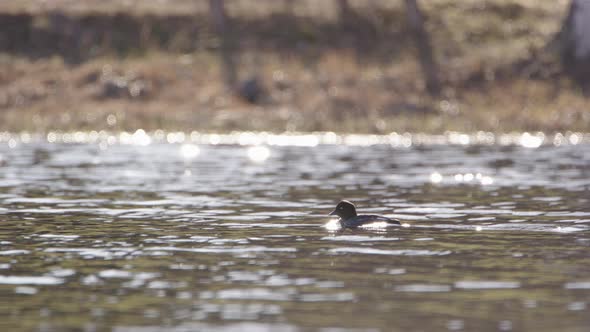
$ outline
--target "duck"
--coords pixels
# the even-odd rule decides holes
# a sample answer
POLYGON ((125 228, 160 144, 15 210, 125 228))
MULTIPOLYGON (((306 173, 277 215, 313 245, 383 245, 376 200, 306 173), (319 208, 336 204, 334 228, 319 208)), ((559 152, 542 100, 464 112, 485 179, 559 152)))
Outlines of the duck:
POLYGON ((401 225, 400 221, 396 219, 389 218, 384 216, 376 215, 359 215, 357 214, 355 205, 349 201, 343 200, 338 203, 336 207, 329 215, 335 215, 339 217, 340 225, 342 229, 354 229, 360 226, 374 223, 379 222, 384 222, 388 224, 395 225, 401 225))

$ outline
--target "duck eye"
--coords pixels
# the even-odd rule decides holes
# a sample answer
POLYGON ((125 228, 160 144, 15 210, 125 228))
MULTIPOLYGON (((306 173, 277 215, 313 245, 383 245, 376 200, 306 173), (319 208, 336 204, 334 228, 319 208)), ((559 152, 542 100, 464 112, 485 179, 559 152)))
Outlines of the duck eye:
POLYGON ((341 210, 345 207, 342 206, 338 208, 340 209, 341 210))

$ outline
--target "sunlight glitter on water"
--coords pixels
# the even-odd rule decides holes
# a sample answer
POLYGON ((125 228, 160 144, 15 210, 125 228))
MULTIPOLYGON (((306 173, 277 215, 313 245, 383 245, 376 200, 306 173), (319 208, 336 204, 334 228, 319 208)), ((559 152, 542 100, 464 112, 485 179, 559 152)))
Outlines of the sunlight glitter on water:
POLYGON ((200 154, 200 150, 198 146, 193 144, 182 144, 180 148, 180 153, 182 157, 189 160, 195 158, 200 154))
POLYGON ((259 163, 265 162, 270 156, 271 152, 269 148, 262 146, 254 146, 249 148, 248 147, 247 154, 249 159, 254 162, 259 163))
POLYGON ((532 135, 530 133, 526 132, 521 135, 520 141, 520 145, 527 148, 536 148, 540 147, 543 143, 545 138, 545 134, 541 133, 539 133, 532 135))
POLYGON ((449 175, 445 176, 438 172, 431 173, 429 178, 431 183, 435 184, 446 183, 446 184, 453 183, 470 183, 479 184, 483 186, 492 185, 494 182, 494 178, 490 176, 484 175, 480 173, 472 174, 474 173, 469 173, 449 175))
POLYGON ((291 132, 276 134, 265 132, 235 132, 227 134, 219 134, 203 133, 195 131, 189 133, 158 130, 149 133, 142 129, 138 129, 134 132, 123 132, 119 133, 104 131, 76 132, 50 132, 45 135, 25 132, 20 133, 0 132, 0 142, 8 142, 12 148, 19 143, 25 144, 41 140, 53 143, 98 143, 102 142, 128 144, 144 146, 153 143, 167 143, 174 144, 191 142, 197 144, 214 145, 223 144, 285 146, 303 146, 312 147, 320 145, 341 145, 358 146, 389 145, 394 147, 407 148, 414 145, 514 145, 532 148, 550 144, 555 146, 585 144, 590 143, 590 133, 581 133, 569 132, 550 135, 543 133, 519 133, 497 134, 487 132, 465 133, 449 132, 440 135, 401 133, 392 133, 384 135, 338 134, 331 132, 303 133, 291 132))
MULTIPOLYGON (((121 144, 125 144, 142 146, 146 146, 152 143, 152 136, 148 134, 142 129, 138 129, 132 134, 124 132, 119 135, 119 141, 121 144)), ((78 133, 74 133, 74 142, 80 142, 84 140, 84 136, 80 136, 78 139, 75 135, 78 133)), ((67 133, 63 135, 68 135, 67 133)))
POLYGON ((433 183, 438 183, 442 182, 443 178, 443 177, 440 173, 436 172, 432 173, 431 173, 430 177, 430 181, 433 183))

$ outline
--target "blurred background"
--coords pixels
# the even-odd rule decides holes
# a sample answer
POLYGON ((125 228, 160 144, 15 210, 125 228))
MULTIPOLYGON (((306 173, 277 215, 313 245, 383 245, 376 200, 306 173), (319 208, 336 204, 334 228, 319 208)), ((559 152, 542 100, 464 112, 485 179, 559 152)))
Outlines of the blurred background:
POLYGON ((590 113, 586 108, 586 84, 589 70, 590 38, 590 7, 585 1, 475 0, 276 0, 166 0, 150 1, 128 0, 8 0, 0 2, 0 130, 131 130, 135 129, 208 130, 327 131, 377 133, 400 131, 439 133, 449 130, 470 131, 535 131, 590 130, 590 113))

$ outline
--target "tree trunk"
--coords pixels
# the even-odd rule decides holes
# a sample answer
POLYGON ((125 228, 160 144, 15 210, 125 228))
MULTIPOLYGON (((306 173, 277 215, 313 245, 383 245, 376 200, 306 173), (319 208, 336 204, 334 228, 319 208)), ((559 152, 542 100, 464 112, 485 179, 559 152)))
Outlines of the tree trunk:
POLYGON ((338 16, 339 22, 343 25, 347 25, 345 24, 350 23, 352 22, 348 22, 349 18, 354 15, 352 15, 352 10, 348 1, 349 0, 338 0, 338 2, 339 18, 338 16))
POLYGON ((294 5, 295 0, 283 0, 283 8, 284 12, 288 15, 294 15, 294 5))
POLYGON ((426 89, 430 95, 436 96, 440 94, 441 87, 438 75, 438 67, 434 58, 433 51, 428 33, 425 28, 424 23, 424 17, 420 8, 417 3, 417 0, 405 0, 407 16, 410 27, 414 36, 419 59, 426 85, 426 89))
POLYGON ((210 11, 215 31, 220 41, 220 45, 219 50, 222 63, 222 69, 225 83, 227 87, 231 89, 235 88, 237 77, 235 63, 233 57, 234 45, 233 34, 224 5, 224 0, 209 0, 210 7, 210 11))
POLYGON ((572 0, 570 6, 568 14, 563 22, 561 30, 556 39, 561 58, 562 63, 565 70, 575 81, 583 86, 586 90, 590 85, 590 2, 583 0, 572 0))

